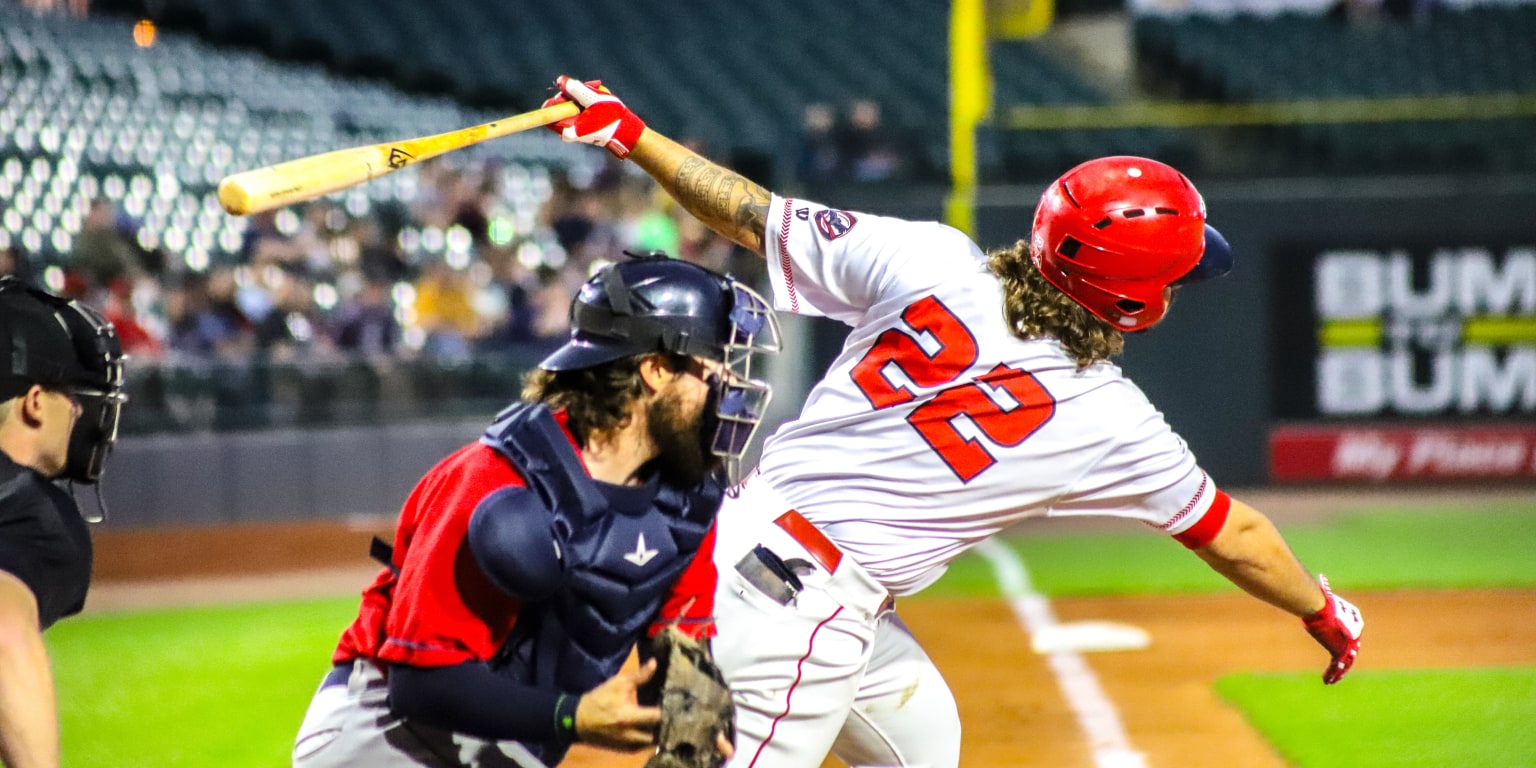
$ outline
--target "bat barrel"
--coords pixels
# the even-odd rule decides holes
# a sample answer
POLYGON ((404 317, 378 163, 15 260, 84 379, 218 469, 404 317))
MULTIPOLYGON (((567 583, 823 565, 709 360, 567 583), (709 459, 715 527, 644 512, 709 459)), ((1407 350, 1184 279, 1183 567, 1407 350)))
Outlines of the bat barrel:
POLYGON ((242 216, 258 213, 312 199, 353 186, 438 155, 501 136, 556 122, 579 112, 577 105, 567 102, 481 125, 435 135, 333 151, 234 174, 223 179, 217 189, 221 204, 230 215, 242 216))

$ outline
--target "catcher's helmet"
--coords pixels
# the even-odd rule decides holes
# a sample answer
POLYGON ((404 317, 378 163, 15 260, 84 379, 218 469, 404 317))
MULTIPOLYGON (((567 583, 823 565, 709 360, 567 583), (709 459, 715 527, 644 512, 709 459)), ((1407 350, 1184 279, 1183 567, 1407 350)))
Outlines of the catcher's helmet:
POLYGON ((127 398, 123 391, 123 355, 115 327, 95 310, 8 277, 0 279, 0 366, 0 401, 19 396, 35 385, 66 393, 82 406, 70 438, 64 478, 87 484, 96 482, 115 443, 121 406, 127 398))
POLYGON ((577 370, 639 353, 673 353, 724 361, 727 346, 738 346, 737 352, 778 350, 777 322, 766 302, 749 288, 732 279, 692 263, 655 253, 606 266, 583 285, 570 308, 571 335, 567 343, 541 362, 540 367, 550 371, 577 370))
POLYGON ((1188 278, 1192 281, 1226 273, 1232 258, 1218 234, 1209 264, 1201 264, 1208 242, 1204 200, 1188 179, 1171 167, 1155 160, 1130 156, 1111 156, 1088 161, 1066 172, 1043 193, 1035 214, 1031 238, 1031 258, 1045 279, 1079 304, 1120 330, 1133 331, 1149 327, 1161 319, 1169 306, 1165 289, 1188 278))
POLYGON ((551 371, 578 370, 638 354, 675 353, 720 362, 727 372, 713 386, 714 452, 729 461, 732 475, 771 398, 771 387, 753 375, 754 355, 779 351, 779 331, 776 316, 762 296, 736 280, 691 263, 654 253, 605 267, 584 284, 570 306, 571 335, 567 343, 542 361, 539 367, 551 371))

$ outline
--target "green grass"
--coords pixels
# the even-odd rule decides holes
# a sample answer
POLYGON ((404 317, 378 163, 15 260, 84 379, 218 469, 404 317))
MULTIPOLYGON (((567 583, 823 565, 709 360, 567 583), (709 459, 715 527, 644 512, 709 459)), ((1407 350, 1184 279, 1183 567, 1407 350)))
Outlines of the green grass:
MULTIPOLYGON (((1280 675, 1237 675, 1221 679, 1217 688, 1298 768, 1443 768, 1447 766, 1536 766, 1536 667, 1468 670, 1400 671, 1355 670, 1340 686, 1320 686, 1315 672, 1280 675)), ((1304 564, 1325 573, 1348 594, 1378 588, 1536 588, 1536 504, 1508 503, 1496 506, 1422 510, 1368 510, 1310 524, 1286 526, 1282 532, 1304 564)), ((1006 542, 1023 556, 1037 589, 1051 596, 1193 593, 1237 590, 1180 546, 1160 535, 1135 530, 1120 536, 1025 536, 1006 542)), ((973 554, 956 562, 946 577, 923 594, 950 597, 996 594, 989 564, 973 554)))
POLYGON ((61 623, 46 634, 59 688, 64 768, 269 768, 287 765, 294 735, 339 634, 356 612, 357 599, 344 599, 79 617, 61 623))
MULTIPOLYGON (((1299 558, 1312 570, 1324 572, 1342 589, 1534 587, 1536 576, 1536 504, 1507 504, 1495 506, 1406 511, 1376 510, 1342 515, 1326 522, 1292 525, 1281 530, 1299 558)), ((1037 589, 1054 597, 1126 594, 1180 594, 1236 591, 1234 587, 1208 569, 1203 562, 1166 536, 1135 530, 1119 535, 1032 536, 1011 539, 1005 542, 1023 556, 1037 589)), ((942 597, 989 596, 997 594, 988 564, 973 553, 956 560, 945 577, 922 595, 942 597)))
POLYGON ((1321 687, 1315 674, 1247 674, 1224 677, 1216 686, 1221 695, 1242 709, 1251 722, 1295 765, 1307 768, 1444 768, 1448 766, 1536 766, 1536 667, 1489 669, 1416 671, 1356 671, 1337 686, 1321 687))
MULTIPOLYGON (((292 738, 341 630, 355 615, 356 597, 340 599, 76 617, 47 632, 60 693, 65 768, 269 768, 288 764, 292 738)), ((1235 676, 1222 681, 1220 689, 1303 768, 1350 766, 1536 765, 1531 724, 1536 722, 1536 671, 1521 669, 1409 673, 1355 670, 1342 685, 1324 688, 1313 673, 1290 676, 1235 676)), ((1308 567, 1326 572, 1347 594, 1369 589, 1403 587, 1536 586, 1536 514, 1526 505, 1493 508, 1354 514, 1325 523, 1285 528, 1286 536, 1308 567)), ((1168 537, 1132 529, 1118 536, 1036 536, 1008 541, 1024 556, 1039 589, 1053 596, 1209 592, 1232 588, 1168 537)), ((997 595, 990 568, 980 557, 966 556, 923 595, 960 597, 997 595)))

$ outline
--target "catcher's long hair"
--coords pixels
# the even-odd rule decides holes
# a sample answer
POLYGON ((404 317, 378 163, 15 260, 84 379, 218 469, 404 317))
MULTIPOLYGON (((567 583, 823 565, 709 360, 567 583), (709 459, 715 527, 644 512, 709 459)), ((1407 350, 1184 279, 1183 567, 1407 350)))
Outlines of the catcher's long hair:
MULTIPOLYGON (((567 427, 583 445, 595 435, 607 434, 621 427, 631 413, 631 404, 645 395, 645 385, 639 373, 640 361, 657 353, 644 353, 619 359, 587 368, 557 372, 535 369, 526 376, 522 395, 523 401, 543 403, 553 410, 565 409, 568 416, 567 427)), ((685 370, 689 360, 682 355, 662 354, 672 370, 685 370)))
POLYGON ((1011 249, 999 249, 988 254, 988 268, 1000 279, 1004 292, 1004 314, 1012 332, 1021 339, 1055 338, 1076 361, 1080 370, 1100 361, 1109 359, 1123 350, 1124 338, 1122 333, 1084 308, 1045 280, 1029 257, 1029 241, 1020 239, 1011 249))

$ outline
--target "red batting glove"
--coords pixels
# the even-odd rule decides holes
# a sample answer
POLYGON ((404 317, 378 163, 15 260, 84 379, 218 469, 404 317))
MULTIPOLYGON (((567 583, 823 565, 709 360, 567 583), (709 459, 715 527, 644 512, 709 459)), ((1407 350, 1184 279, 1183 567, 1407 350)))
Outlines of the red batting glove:
POLYGON ((598 80, 583 82, 561 75, 554 84, 561 93, 543 102, 545 107, 573 100, 583 108, 579 114, 550 125, 566 142, 581 142, 605 147, 619 159, 626 158, 645 129, 645 123, 631 111, 598 80))
POLYGON ((1340 680, 1351 667, 1358 653, 1364 621, 1358 608, 1333 593, 1325 576, 1319 576, 1320 584, 1326 600, 1325 606, 1316 613, 1303 619, 1305 628, 1332 656, 1332 661, 1322 677, 1325 684, 1332 684, 1340 680))

